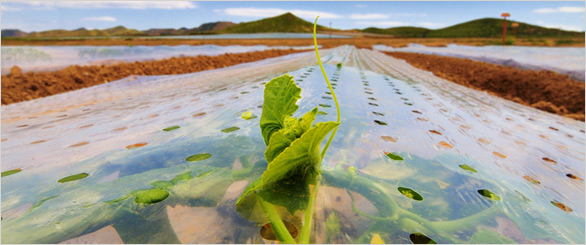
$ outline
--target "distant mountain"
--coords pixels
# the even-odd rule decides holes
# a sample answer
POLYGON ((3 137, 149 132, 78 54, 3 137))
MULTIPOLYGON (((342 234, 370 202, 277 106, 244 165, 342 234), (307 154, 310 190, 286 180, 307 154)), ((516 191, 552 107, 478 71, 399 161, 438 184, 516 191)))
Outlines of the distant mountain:
MULTIPOLYGON (((503 20, 496 18, 483 18, 435 30, 415 27, 397 27, 385 29, 381 29, 372 27, 361 30, 364 32, 390 35, 396 37, 483 37, 502 37, 503 20)), ((563 31, 563 30, 538 26, 511 20, 507 20, 507 30, 510 36, 513 32, 512 22, 520 24, 516 28, 516 37, 573 37, 584 36, 584 32, 563 31)))
POLYGON ((144 35, 144 33, 140 31, 133 29, 129 29, 123 26, 118 26, 111 28, 102 30, 105 32, 110 36, 133 36, 144 35))
MULTIPOLYGON (((313 32, 313 23, 304 20, 290 13, 285 13, 285 14, 274 17, 262 19, 256 21, 240 23, 229 27, 222 31, 219 32, 223 33, 269 33, 282 32, 305 33, 309 33, 313 32)), ((318 31, 331 30, 337 30, 335 29, 331 29, 318 25, 317 28, 318 31)))
MULTIPOLYGON (((430 31, 425 37, 499 37, 502 35, 503 23, 503 19, 491 18, 483 18, 436 30, 430 31)), ((517 37, 546 37, 569 36, 584 36, 584 32, 563 31, 563 30, 552 28, 547 28, 511 20, 507 20, 507 29, 508 33, 512 33, 513 29, 511 25, 514 21, 520 25, 516 29, 516 33, 517 37)))
POLYGON ((199 26, 196 31, 199 32, 220 32, 228 28, 229 27, 236 25, 235 23, 231 22, 219 21, 221 22, 217 22, 205 23, 199 26))
POLYGON ((181 30, 183 29, 166 28, 153 28, 143 31, 144 34, 150 36, 155 36, 174 35, 185 35, 185 29, 181 30))
POLYGON ((426 28, 414 27, 395 27, 391 28, 383 29, 372 27, 361 30, 364 32, 379 34, 391 35, 397 37, 422 37, 431 30, 426 28))
MULTIPOLYGON (((123 26, 118 26, 102 30, 88 30, 84 28, 73 30, 53 30, 27 33, 16 29, 10 29, 2 30, 2 38, 20 38, 27 37, 48 38, 71 37, 100 37, 123 36, 153 36, 176 35, 211 34, 224 33, 273 33, 278 32, 311 33, 313 29, 313 23, 304 20, 290 13, 286 13, 281 15, 250 22, 236 23, 223 21, 206 23, 202 24, 198 27, 188 29, 184 27, 178 29, 170 28, 154 28, 142 31, 127 28, 123 26)), ((360 32, 387 35, 395 37, 444 37, 448 38, 455 37, 501 37, 503 19, 491 18, 483 18, 435 30, 418 27, 395 27, 386 29, 371 27, 360 30, 360 32)), ((516 37, 583 37, 585 32, 576 32, 538 26, 516 21, 508 20, 508 33, 513 33, 512 22, 520 24, 516 29, 516 37)), ((317 31, 334 31, 349 32, 317 25, 317 31)))
POLYGON ((110 35, 106 32, 101 30, 88 30, 84 28, 80 28, 78 29, 69 31, 67 30, 53 30, 38 32, 32 32, 27 35, 27 37, 97 37, 108 36, 110 35))
POLYGON ((143 31, 145 35, 155 36, 172 35, 189 35, 209 33, 214 33, 219 32, 231 26, 236 25, 232 22, 221 21, 215 22, 205 23, 195 28, 188 29, 184 27, 179 29, 168 28, 164 29, 154 29, 154 28, 143 31))
POLYGON ((4 29, 6 30, 1 30, 1 35, 3 38, 6 37, 24 37, 28 34, 25 32, 21 31, 17 29, 4 29))

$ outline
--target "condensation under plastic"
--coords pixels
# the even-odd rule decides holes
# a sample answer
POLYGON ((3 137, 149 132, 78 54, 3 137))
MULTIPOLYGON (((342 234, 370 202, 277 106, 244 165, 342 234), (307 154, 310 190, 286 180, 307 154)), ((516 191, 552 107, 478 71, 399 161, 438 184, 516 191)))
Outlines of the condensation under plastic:
MULTIPOLYGON (((263 100, 263 85, 272 78, 285 73, 292 75, 303 91, 296 117, 317 106, 328 115, 318 115, 316 121, 335 121, 336 111, 312 51, 197 73, 168 76, 133 76, 115 82, 29 101, 2 106, 2 171, 19 168, 23 171, 2 178, 2 242, 7 243, 266 243, 259 234, 264 216, 251 209, 256 221, 243 218, 233 204, 248 184, 260 177, 266 166, 264 155, 265 146, 258 126, 263 100), (119 200, 134 191, 153 188, 153 181, 170 179, 189 171, 194 178, 179 181, 169 189, 169 198, 152 205, 137 204, 132 198, 119 200), (88 178, 60 184, 58 179, 78 173, 89 173, 88 178), (188 156, 202 153, 212 154, 210 158, 196 162, 185 161, 188 156), (240 115, 248 109, 258 118, 244 120, 240 115), (221 132, 229 127, 239 127, 235 132, 221 132), (171 132, 161 130, 172 126, 181 126, 171 132), (143 147, 125 147, 146 142, 143 147)), ((312 243, 369 243, 376 233, 385 243, 410 243, 409 234, 422 233, 439 243, 488 243, 490 237, 505 237, 500 242, 584 243, 584 181, 565 177, 569 173, 584 179, 585 144, 584 123, 533 109, 446 81, 379 52, 343 46, 321 51, 327 75, 338 79, 335 91, 341 106, 342 122, 322 164, 322 180, 317 196, 312 234, 312 243), (436 232, 437 228, 391 222, 383 217, 369 219, 382 213, 369 197, 390 196, 401 209, 415 214, 431 223, 452 220, 461 227, 446 236, 436 232), (334 184, 348 172, 350 166, 356 167, 356 177, 382 191, 334 184), (459 220, 490 209, 495 212, 487 219, 469 226, 459 220), (424 197, 423 202, 410 199, 398 192, 398 187, 410 188, 424 197), (500 201, 489 200, 477 192, 484 188, 501 197, 500 201), (552 201, 562 203, 574 210, 568 213, 553 205, 552 201), (384 152, 390 152, 404 157, 403 161, 390 160, 384 152), (340 223, 337 232, 332 222, 335 213, 340 223), (458 166, 465 164, 478 171, 468 172, 458 166), (540 184, 528 182, 523 175, 538 180, 540 184), (337 62, 344 65, 335 76, 337 62)), ((304 219, 296 214, 284 214, 294 224, 304 219)))

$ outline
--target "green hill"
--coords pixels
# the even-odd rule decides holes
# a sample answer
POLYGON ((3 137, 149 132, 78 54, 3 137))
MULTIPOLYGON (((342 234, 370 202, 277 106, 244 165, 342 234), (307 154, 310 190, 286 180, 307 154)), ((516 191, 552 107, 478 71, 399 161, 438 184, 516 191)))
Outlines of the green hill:
POLYGON ((143 35, 144 33, 140 31, 133 29, 129 29, 123 26, 118 26, 107 29, 102 30, 107 33, 110 36, 132 36, 143 35))
POLYGON ((84 28, 80 28, 75 30, 70 31, 66 30, 52 30, 39 32, 35 32, 29 33, 27 37, 93 37, 108 36, 110 35, 106 32, 101 30, 88 30, 84 28))
MULTIPOLYGON (((290 13, 285 13, 285 14, 274 17, 262 19, 256 21, 240 23, 229 27, 220 32, 222 33, 273 33, 278 32, 309 33, 313 32, 313 23, 308 22, 290 13)), ((317 28, 318 31, 330 30, 331 29, 318 25, 317 28)))
POLYGON ((379 34, 390 35, 396 37, 423 37, 427 33, 431 30, 430 29, 417 27, 398 27, 383 29, 372 27, 367 28, 362 30, 363 32, 379 34))
MULTIPOLYGON (((426 37, 501 37, 503 26, 503 20, 495 18, 483 18, 440 29, 430 31, 426 35, 426 37)), ((551 28, 546 28, 521 22, 511 20, 507 20, 507 33, 513 33, 513 28, 511 25, 514 21, 520 25, 516 28, 516 37, 563 37, 584 36, 584 33, 567 31, 551 28)))
MULTIPOLYGON (((434 30, 416 27, 397 27, 385 29, 376 28, 372 27, 361 30, 363 32, 390 35, 396 37, 437 37, 441 38, 464 37, 502 37, 503 20, 496 18, 483 18, 455 25, 440 29, 434 30)), ((520 25, 516 28, 516 37, 577 37, 584 36, 584 32, 565 31, 553 28, 547 28, 511 20, 507 20, 507 33, 512 35, 513 31, 512 23, 515 22, 520 25)))
MULTIPOLYGON (((152 29, 141 31, 120 26, 102 30, 88 30, 84 28, 73 30, 53 30, 28 33, 17 30, 2 30, 2 38, 50 38, 73 37, 97 37, 130 36, 173 35, 229 33, 275 33, 279 32, 312 33, 313 29, 313 23, 304 20, 290 13, 286 13, 278 16, 255 21, 236 24, 229 22, 215 22, 203 24, 196 28, 189 29, 185 28, 175 29, 171 28, 163 29, 152 29)), ((494 38, 501 37, 503 20, 496 18, 483 18, 440 29, 433 30, 419 27, 396 27, 384 29, 372 27, 361 30, 361 32, 388 35, 394 37, 434 37, 443 38, 476 37, 494 38)), ((506 31, 509 35, 513 33, 512 22, 520 24, 516 29, 516 37, 537 38, 565 38, 584 37, 584 32, 576 32, 538 26, 516 21, 507 20, 508 27, 506 31)), ((332 29, 318 25, 317 31, 341 31, 336 29, 332 29)))

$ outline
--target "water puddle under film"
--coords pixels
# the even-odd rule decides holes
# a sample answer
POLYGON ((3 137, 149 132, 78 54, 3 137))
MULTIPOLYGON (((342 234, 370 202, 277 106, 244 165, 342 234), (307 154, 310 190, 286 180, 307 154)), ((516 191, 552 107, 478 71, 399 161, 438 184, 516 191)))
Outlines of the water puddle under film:
MULTIPOLYGON (((319 105, 316 122, 335 121, 336 108, 311 51, 215 70, 172 76, 133 76, 111 83, 30 101, 2 106, 2 242, 8 243, 270 243, 275 236, 257 204, 235 208, 235 201, 249 184, 260 177, 267 166, 264 156, 265 145, 258 126, 262 109, 264 84, 274 77, 288 72, 302 89, 297 117, 319 105)), ((333 82, 341 108, 341 124, 322 164, 322 174, 315 204, 311 241, 317 243, 403 243, 422 242, 453 243, 585 243, 584 144, 584 123, 526 107, 445 81, 378 52, 342 46, 321 52, 326 72, 333 82)), ((300 231, 303 223, 303 209, 290 209, 297 199, 280 197, 282 204, 277 210, 291 234, 300 231)))

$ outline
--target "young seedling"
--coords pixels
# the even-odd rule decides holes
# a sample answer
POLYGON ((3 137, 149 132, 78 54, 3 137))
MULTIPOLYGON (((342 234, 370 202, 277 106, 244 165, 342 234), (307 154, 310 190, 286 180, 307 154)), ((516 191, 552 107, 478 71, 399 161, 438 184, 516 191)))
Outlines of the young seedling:
MULTIPOLYGON (((337 122, 329 121, 312 125, 318 112, 317 106, 300 118, 293 117, 293 113, 298 109, 297 101, 301 98, 301 89, 295 83, 293 78, 287 74, 273 79, 265 85, 263 108, 260 120, 261 133, 267 146, 265 155, 268 165, 261 178, 248 186, 236 203, 238 207, 247 197, 254 196, 265 214, 277 239, 286 243, 296 243, 271 202, 279 201, 266 199, 271 196, 271 191, 275 188, 289 188, 291 180, 306 186, 300 190, 306 190, 311 183, 314 187, 306 206, 304 223, 299 236, 299 243, 309 243, 312 219, 312 208, 316 199, 317 189, 321 172, 321 163, 334 137, 340 122, 340 110, 336 96, 324 70, 317 47, 316 28, 318 16, 315 21, 313 35, 316 55, 319 65, 336 105, 337 113, 337 122), (321 142, 332 130, 332 134, 321 152, 320 148, 321 142)), ((298 204, 299 200, 289 200, 299 205, 292 207, 293 211, 304 205, 298 204)), ((306 200, 300 197, 300 201, 306 200)))

